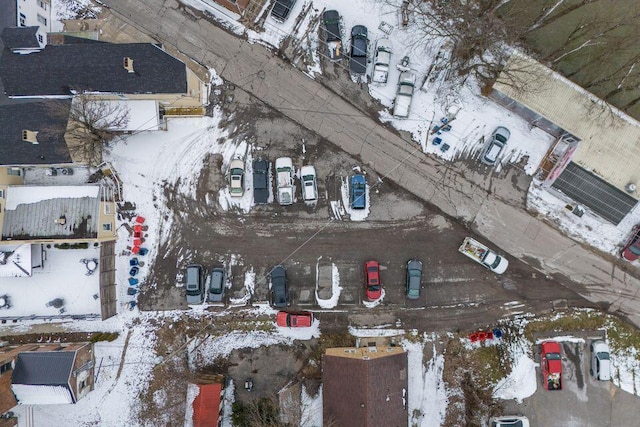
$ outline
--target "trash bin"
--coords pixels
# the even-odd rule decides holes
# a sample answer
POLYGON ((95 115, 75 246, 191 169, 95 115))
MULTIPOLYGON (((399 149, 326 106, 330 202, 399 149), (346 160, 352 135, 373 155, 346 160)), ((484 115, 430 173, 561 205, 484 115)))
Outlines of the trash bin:
POLYGON ((501 331, 502 330, 497 328, 492 330, 493 334, 496 339, 501 339, 503 336, 503 332, 501 331))

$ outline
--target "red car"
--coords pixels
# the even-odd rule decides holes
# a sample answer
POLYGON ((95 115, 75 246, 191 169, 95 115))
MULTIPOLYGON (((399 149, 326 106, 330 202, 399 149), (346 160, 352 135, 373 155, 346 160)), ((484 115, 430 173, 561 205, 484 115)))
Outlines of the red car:
POLYGON ((640 258, 640 224, 633 229, 632 236, 625 245, 622 250, 621 253, 622 258, 629 261, 634 261, 640 258))
POLYGON ((366 276, 365 290, 366 298, 371 301, 376 300, 380 298, 382 293, 382 285, 380 277, 380 272, 379 263, 376 261, 366 261, 365 264, 365 278, 366 276))
POLYGON ((562 390, 562 381, 561 377, 562 373, 561 347, 559 343, 555 341, 545 341, 541 343, 541 365, 543 385, 547 390, 562 390))
POLYGON ((291 312, 279 311, 277 314, 276 321, 277 325, 281 327, 311 327, 313 320, 313 314, 310 312, 291 312))

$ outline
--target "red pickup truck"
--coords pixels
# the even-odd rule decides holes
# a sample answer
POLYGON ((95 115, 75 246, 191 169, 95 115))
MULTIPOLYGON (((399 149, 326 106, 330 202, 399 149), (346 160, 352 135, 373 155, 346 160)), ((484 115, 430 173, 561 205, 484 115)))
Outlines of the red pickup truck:
POLYGON ((543 385, 548 390, 562 390, 562 381, 561 377, 562 373, 561 347, 559 343, 555 341, 545 341, 541 343, 541 365, 543 385))

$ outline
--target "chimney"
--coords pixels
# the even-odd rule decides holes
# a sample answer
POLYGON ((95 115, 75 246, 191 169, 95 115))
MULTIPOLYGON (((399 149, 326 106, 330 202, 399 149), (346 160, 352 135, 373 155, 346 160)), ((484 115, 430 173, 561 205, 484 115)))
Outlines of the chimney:
POLYGON ((37 136, 38 132, 37 131, 23 130, 22 133, 22 140, 25 141, 29 142, 33 144, 40 144, 37 140, 37 136))
POLYGON ((133 66, 133 59, 129 58, 130 57, 125 57, 123 60, 123 65, 126 70, 130 73, 134 73, 135 72, 133 66))

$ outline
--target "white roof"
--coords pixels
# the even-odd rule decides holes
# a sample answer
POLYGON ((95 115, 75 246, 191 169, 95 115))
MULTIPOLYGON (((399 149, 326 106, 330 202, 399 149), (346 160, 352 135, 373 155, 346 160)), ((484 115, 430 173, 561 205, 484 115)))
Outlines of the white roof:
POLYGON ((81 198, 86 197, 97 198, 99 193, 100 187, 97 185, 86 185, 82 186, 11 186, 7 188, 6 195, 6 210, 15 210, 18 205, 35 203, 46 200, 61 198, 81 198))
POLYGON ((31 276, 32 266, 32 258, 31 254, 32 246, 31 244, 23 244, 18 246, 10 245, 0 245, 0 272, 0 277, 26 277, 31 276))
POLYGON ((20 404, 38 405, 41 404, 68 404, 73 403, 70 391, 67 388, 60 386, 28 385, 20 384, 12 384, 11 388, 20 404))
MULTIPOLYGON (((109 104, 108 110, 112 113, 103 119, 107 123, 117 115, 125 111, 128 117, 128 121, 125 126, 119 127, 113 127, 109 130, 121 131, 158 130, 160 125, 159 109, 157 101, 153 100, 101 100, 96 102, 109 104)), ((77 103, 79 98, 74 98, 72 102, 77 103)))

